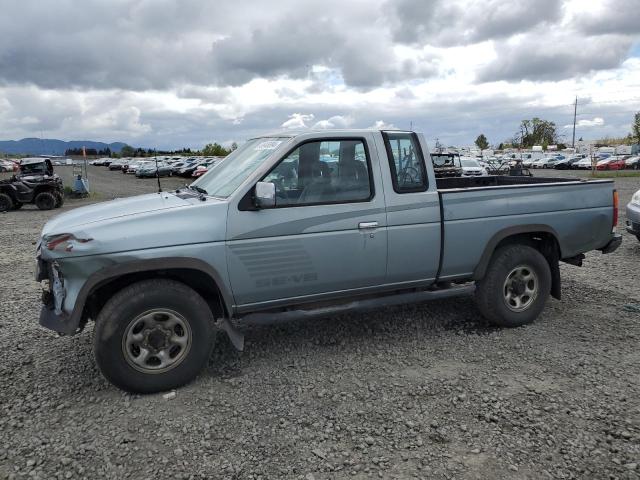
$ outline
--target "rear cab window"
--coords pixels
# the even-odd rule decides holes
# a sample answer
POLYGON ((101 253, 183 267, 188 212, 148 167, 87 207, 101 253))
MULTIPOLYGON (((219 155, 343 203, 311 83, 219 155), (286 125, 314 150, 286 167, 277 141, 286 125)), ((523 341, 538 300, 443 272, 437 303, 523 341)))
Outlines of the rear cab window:
POLYGON ((401 194, 405 193, 420 192, 426 191, 428 187, 427 173, 422 152, 416 134, 409 132, 382 132, 390 168, 394 191, 401 194))

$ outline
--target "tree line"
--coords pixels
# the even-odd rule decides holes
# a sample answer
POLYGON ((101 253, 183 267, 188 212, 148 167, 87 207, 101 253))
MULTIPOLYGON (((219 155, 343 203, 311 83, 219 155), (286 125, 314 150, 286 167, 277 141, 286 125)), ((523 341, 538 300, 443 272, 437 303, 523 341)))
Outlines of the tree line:
MULTIPOLYGON (((554 122, 535 117, 531 119, 522 120, 518 131, 510 138, 500 143, 496 148, 500 150, 507 148, 530 148, 536 145, 540 145, 545 149, 550 145, 557 145, 559 149, 567 148, 563 136, 559 134, 556 124, 554 122)), ((626 137, 611 139, 607 138, 596 142, 598 143, 607 144, 619 143, 626 144, 640 143, 640 112, 636 112, 634 116, 631 131, 626 137)), ((482 150, 489 148, 489 143, 487 137, 481 133, 475 140, 476 146, 482 150)))
POLYGON ((209 143, 200 150, 188 148, 187 147, 175 150, 159 150, 138 148, 126 145, 122 148, 119 154, 111 154, 115 157, 151 157, 159 155, 165 156, 178 155, 182 156, 186 155, 201 156, 225 156, 237 148, 237 144, 233 142, 229 149, 215 142, 213 143, 209 143))

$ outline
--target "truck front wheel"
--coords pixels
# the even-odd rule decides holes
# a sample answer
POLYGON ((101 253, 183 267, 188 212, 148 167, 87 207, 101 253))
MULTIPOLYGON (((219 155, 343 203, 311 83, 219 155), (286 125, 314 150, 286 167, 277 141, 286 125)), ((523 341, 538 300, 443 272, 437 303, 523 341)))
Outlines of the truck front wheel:
POLYGON ((159 279, 143 281, 130 285, 113 296, 102 309, 96 321, 94 337, 94 349, 96 361, 102 373, 110 382, 127 391, 141 393, 153 393, 178 387, 194 379, 207 362, 213 341, 213 315, 205 300, 194 290, 182 283, 172 280, 159 279))
POLYGON ((475 295, 476 302, 481 313, 492 324, 505 327, 518 327, 533 322, 543 310, 551 288, 551 273, 548 262, 542 254, 534 248, 527 245, 516 245, 503 246, 494 253, 484 278, 478 282, 475 295))

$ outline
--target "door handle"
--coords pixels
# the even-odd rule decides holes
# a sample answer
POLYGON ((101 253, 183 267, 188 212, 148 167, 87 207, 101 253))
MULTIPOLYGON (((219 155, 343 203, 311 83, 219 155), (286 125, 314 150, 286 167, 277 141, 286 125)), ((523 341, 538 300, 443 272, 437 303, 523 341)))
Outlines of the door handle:
POLYGON ((374 221, 370 222, 361 222, 358 224, 358 228, 361 229, 373 229, 378 228, 379 225, 378 222, 374 221))

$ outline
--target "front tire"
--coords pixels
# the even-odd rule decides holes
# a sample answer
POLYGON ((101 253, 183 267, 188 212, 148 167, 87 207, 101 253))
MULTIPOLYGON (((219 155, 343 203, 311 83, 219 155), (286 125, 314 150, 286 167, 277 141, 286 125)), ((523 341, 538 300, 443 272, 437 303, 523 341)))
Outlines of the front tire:
POLYGON ((478 282, 475 294, 476 303, 482 315, 493 325, 504 327, 518 327, 531 323, 539 316, 543 309, 551 289, 551 273, 549 265, 545 257, 536 249, 527 245, 521 245, 516 244, 502 247, 494 253, 484 278, 478 282))
POLYGON ((213 314, 204 299, 194 290, 182 283, 172 280, 159 279, 142 281, 126 287, 111 298, 97 317, 94 338, 94 352, 97 364, 104 376, 113 384, 127 391, 141 393, 152 393, 176 388, 194 379, 206 364, 213 344, 214 324, 213 314))
POLYGON ((39 210, 50 210, 55 208, 57 202, 55 197, 53 193, 49 192, 42 192, 37 194, 34 200, 34 202, 39 210))
POLYGON ((5 212, 13 209, 14 207, 14 203, 11 197, 8 195, 4 193, 0 193, 0 212, 5 212))

